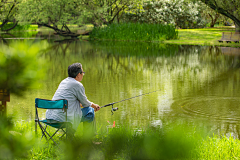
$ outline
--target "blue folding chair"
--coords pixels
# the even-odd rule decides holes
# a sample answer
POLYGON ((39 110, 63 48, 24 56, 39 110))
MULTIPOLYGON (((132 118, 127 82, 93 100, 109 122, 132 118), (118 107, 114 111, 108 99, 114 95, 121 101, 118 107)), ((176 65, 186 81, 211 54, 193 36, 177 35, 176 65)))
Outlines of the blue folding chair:
POLYGON ((36 116, 35 121, 35 131, 37 134, 37 123, 40 128, 42 132, 42 137, 45 137, 48 142, 50 139, 56 144, 58 144, 54 141, 53 137, 57 134, 56 133, 61 130, 63 131, 63 135, 59 138, 62 138, 65 134, 66 136, 66 140, 68 137, 68 130, 69 130, 71 126, 71 122, 67 122, 67 117, 68 101, 64 99, 56 100, 51 100, 36 98, 35 101, 36 116), (66 118, 65 122, 61 122, 54 120, 50 119, 46 119, 40 120, 39 118, 38 109, 61 109, 65 112, 65 116, 66 118), (50 126, 57 129, 52 136, 47 130, 47 126, 50 126), (44 126, 45 124, 45 128, 44 126))

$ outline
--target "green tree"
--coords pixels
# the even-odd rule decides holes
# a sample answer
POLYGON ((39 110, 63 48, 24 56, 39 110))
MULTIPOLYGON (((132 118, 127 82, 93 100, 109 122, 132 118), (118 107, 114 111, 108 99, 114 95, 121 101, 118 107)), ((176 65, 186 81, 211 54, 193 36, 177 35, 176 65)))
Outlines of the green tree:
POLYGON ((17 17, 19 21, 26 23, 35 23, 41 26, 44 26, 52 29, 58 34, 62 36, 67 36, 76 37, 80 35, 76 33, 75 33, 70 30, 68 26, 71 24, 81 24, 82 22, 82 15, 86 14, 83 9, 83 5, 82 1, 78 0, 26 0, 28 1, 23 1, 19 5, 19 13, 17 17))
POLYGON ((110 24, 114 22, 115 21, 119 23, 123 18, 124 13, 128 10, 129 10, 129 7, 137 6, 141 5, 142 1, 138 0, 88 0, 84 1, 84 6, 86 10, 86 11, 90 13, 89 15, 85 15, 85 22, 88 23, 90 22, 91 23, 95 26, 100 26, 104 24, 110 24))
POLYGON ((8 31, 16 27, 18 23, 15 18, 15 17, 17 13, 17 0, 1 0, 0 3, 0 22, 3 22, 1 23, 0 24, 0 30, 4 31, 8 31), (8 24, 9 22, 13 24, 9 25, 8 24))
POLYGON ((239 4, 240 6, 240 0, 199 0, 205 3, 207 5, 214 10, 215 10, 219 13, 229 18, 234 21, 236 28, 236 32, 240 32, 240 9, 239 4))
POLYGON ((203 17, 209 21, 210 25, 210 27, 215 27, 213 26, 217 23, 220 24, 225 24, 227 22, 231 22, 232 24, 232 20, 225 16, 219 13, 215 10, 214 10, 209 7, 205 5, 201 7, 203 7, 204 8, 202 13, 203 17))

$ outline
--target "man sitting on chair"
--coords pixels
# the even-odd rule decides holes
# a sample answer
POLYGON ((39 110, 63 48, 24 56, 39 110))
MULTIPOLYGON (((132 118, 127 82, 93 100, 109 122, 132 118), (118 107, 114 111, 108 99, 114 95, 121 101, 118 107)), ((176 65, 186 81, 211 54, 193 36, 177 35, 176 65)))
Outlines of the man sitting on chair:
MULTIPOLYGON (((100 109, 99 105, 93 103, 88 100, 85 94, 85 90, 84 87, 81 82, 85 73, 83 70, 81 63, 74 63, 68 67, 68 77, 61 81, 52 99, 53 100, 64 99, 68 100, 67 120, 72 123, 72 128, 74 131, 72 132, 75 132, 82 119, 82 111, 80 105, 83 107, 93 107, 95 112, 99 110, 100 109)), ((65 120, 65 115, 63 110, 55 109, 48 109, 46 112, 46 119, 52 119, 57 121, 64 122, 65 120)))

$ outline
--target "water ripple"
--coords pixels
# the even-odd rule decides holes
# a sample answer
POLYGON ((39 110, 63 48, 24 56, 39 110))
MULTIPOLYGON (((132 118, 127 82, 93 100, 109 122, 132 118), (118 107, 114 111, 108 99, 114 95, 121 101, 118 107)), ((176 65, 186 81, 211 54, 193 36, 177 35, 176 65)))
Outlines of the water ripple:
POLYGON ((230 97, 210 96, 199 96, 197 97, 186 97, 179 99, 175 99, 175 100, 174 104, 179 108, 180 107, 185 115, 193 117, 208 119, 221 121, 230 122, 239 122, 240 120, 240 106, 239 108, 240 101, 240 97, 230 97))

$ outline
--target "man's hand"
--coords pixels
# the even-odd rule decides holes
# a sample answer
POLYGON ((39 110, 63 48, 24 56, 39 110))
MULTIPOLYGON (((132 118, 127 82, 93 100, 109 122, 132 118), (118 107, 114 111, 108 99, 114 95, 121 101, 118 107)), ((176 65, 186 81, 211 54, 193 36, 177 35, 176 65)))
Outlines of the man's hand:
POLYGON ((100 110, 100 106, 96 104, 93 103, 91 106, 93 109, 94 107, 95 112, 99 110, 100 110))

